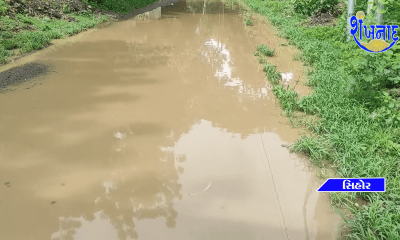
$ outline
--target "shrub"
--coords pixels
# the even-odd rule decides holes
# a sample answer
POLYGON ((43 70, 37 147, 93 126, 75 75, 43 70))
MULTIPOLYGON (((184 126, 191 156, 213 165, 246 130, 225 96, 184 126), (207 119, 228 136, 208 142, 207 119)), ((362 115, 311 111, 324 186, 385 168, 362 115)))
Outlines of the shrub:
POLYGON ((298 13, 309 16, 313 15, 316 11, 320 11, 324 13, 332 11, 337 8, 336 7, 339 1, 340 0, 292 0, 293 2, 295 12, 298 13))

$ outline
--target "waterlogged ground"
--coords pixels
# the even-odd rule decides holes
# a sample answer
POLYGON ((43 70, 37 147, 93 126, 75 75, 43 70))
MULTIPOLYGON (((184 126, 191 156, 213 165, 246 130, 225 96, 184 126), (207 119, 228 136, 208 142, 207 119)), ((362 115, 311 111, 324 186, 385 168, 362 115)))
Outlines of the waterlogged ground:
POLYGON ((203 2, 181 2, 163 9, 161 19, 146 21, 128 20, 76 36, 21 61, 35 61, 52 66, 53 71, 33 82, 23 84, 0 95, 0 239, 11 240, 75 239, 79 240, 172 239, 242 240, 289 239, 336 239, 340 218, 332 212, 328 197, 315 192, 320 183, 300 158, 290 154, 283 145, 295 141, 299 134, 281 114, 280 109, 253 54, 256 38, 250 37, 241 17, 217 3, 208 3, 204 9, 203 2))

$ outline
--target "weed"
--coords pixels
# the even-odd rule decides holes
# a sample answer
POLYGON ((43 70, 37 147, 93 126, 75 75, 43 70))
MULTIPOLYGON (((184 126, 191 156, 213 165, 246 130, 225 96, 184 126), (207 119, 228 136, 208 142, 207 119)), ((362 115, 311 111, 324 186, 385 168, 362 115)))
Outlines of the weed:
POLYGON ((274 84, 278 84, 280 79, 282 78, 280 73, 276 71, 276 66, 272 65, 268 63, 266 63, 263 70, 266 72, 266 75, 268 79, 269 80, 274 84))
POLYGON ((65 13, 70 13, 71 12, 70 8, 68 4, 63 4, 62 8, 62 12, 65 13))
POLYGON ((288 90, 283 87, 282 85, 278 85, 273 88, 274 93, 280 101, 281 105, 282 108, 289 114, 294 111, 299 110, 299 108, 298 93, 296 92, 292 89, 288 90))
POLYGON ((256 56, 267 56, 269 57, 274 56, 275 52, 272 48, 271 50, 267 45, 261 44, 259 45, 257 45, 256 50, 257 51, 253 54, 256 56))
POLYGON ((253 21, 251 19, 247 18, 244 19, 244 24, 247 26, 253 26, 253 21))

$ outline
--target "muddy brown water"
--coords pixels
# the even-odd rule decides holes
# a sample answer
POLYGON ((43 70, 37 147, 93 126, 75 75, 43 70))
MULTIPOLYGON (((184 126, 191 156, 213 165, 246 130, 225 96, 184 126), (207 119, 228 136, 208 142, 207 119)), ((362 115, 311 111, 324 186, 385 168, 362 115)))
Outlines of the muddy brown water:
POLYGON ((337 239, 340 219, 332 210, 327 196, 316 192, 320 183, 302 158, 289 153, 282 145, 294 142, 299 136, 299 129, 293 129, 286 118, 281 116, 281 111, 253 54, 256 39, 250 37, 243 24, 243 19, 233 12, 223 10, 220 4, 207 3, 211 13, 187 10, 200 8, 196 2, 181 2, 163 9, 161 19, 141 21, 133 19, 116 23, 69 38, 39 53, 20 60, 19 64, 35 60, 52 65, 56 70, 36 80, 36 85, 27 89, 33 83, 25 83, 14 90, 0 95, 0 239, 13 240, 73 239, 77 240, 168 239, 250 240, 281 239, 337 239))

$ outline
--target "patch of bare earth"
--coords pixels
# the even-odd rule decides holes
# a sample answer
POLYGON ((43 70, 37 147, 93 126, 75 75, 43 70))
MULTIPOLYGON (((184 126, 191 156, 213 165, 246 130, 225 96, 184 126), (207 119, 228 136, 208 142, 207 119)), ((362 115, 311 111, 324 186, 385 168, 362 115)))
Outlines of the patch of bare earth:
POLYGON ((84 4, 82 1, 78 0, 25 0, 27 1, 19 0, 5 0, 9 3, 10 7, 6 14, 12 18, 18 13, 24 13, 29 15, 33 17, 37 17, 41 18, 46 17, 53 19, 61 19, 72 22, 77 20, 67 14, 70 13, 84 13, 93 12, 97 18, 99 15, 108 15, 113 18, 117 19, 121 18, 121 14, 113 12, 93 8, 92 6, 84 4))

